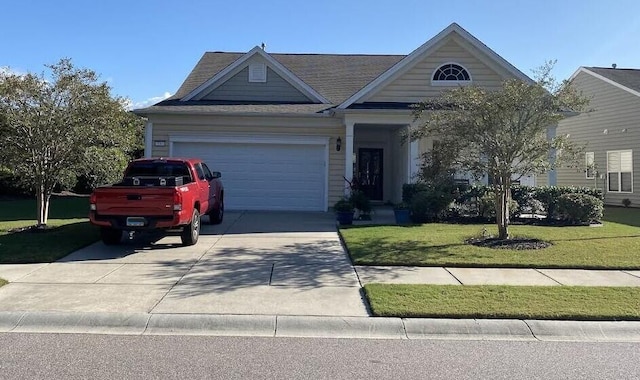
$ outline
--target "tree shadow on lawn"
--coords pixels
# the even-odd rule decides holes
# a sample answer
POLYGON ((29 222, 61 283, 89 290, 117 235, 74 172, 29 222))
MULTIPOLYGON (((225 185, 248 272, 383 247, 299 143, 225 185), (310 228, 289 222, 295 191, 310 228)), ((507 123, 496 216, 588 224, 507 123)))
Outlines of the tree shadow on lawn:
MULTIPOLYGON (((391 242, 383 238, 368 238, 365 245, 358 243, 347 245, 347 249, 354 261, 358 265, 394 265, 398 266, 411 265, 432 261, 434 266, 443 263, 456 262, 447 260, 459 257, 459 255, 453 252, 457 247, 470 246, 464 242, 438 245, 433 245, 426 242, 409 241, 391 242)), ((485 257, 485 255, 467 253, 465 256, 471 258, 475 257, 480 258, 485 257)))
MULTIPOLYGON (((89 198, 84 196, 52 196, 51 201, 49 219, 67 219, 88 218, 89 210, 89 198)), ((37 221, 37 203, 35 199, 25 198, 24 199, 4 200, 0 202, 0 222, 25 220, 26 221, 37 221)))
POLYGON ((9 233, 0 236, 0 264, 45 263, 49 263, 57 260, 73 252, 97 241, 99 237, 97 230, 87 222, 75 222, 39 231, 26 230, 21 232, 9 233))

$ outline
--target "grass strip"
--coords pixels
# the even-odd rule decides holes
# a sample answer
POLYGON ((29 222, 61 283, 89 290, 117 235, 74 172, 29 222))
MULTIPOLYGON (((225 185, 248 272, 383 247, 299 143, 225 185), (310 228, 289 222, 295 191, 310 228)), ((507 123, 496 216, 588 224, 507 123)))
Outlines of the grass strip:
POLYGON ((458 318, 550 319, 555 320, 640 320, 640 288, 626 287, 513 286, 479 286, 433 285, 377 284, 366 284, 364 289, 374 315, 384 317, 458 318))
MULTIPOLYGON (((46 263, 55 261, 77 250, 95 242, 99 239, 99 230, 85 219, 64 219, 60 220, 50 220, 46 232, 31 232, 9 233, 8 228, 18 227, 21 223, 0 222, 0 264, 37 263, 46 263)), ((24 227, 30 223, 22 223, 24 227)))
POLYGON ((533 250, 495 249, 470 245, 465 242, 468 238, 481 235, 485 227, 489 234, 497 235, 496 225, 486 224, 463 225, 457 224, 435 223, 407 226, 361 226, 339 229, 355 265, 443 266, 460 267, 569 268, 596 269, 640 269, 640 227, 606 221, 602 227, 561 227, 518 225, 511 226, 510 231, 515 236, 535 238, 550 242, 552 246, 542 249, 533 250))

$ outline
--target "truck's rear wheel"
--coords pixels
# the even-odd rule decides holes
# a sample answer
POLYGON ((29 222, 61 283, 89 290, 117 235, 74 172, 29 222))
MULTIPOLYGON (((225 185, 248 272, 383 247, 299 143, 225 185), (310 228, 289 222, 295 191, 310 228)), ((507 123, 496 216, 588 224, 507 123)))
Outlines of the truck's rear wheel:
POLYGON ((115 245, 121 243, 122 234, 122 230, 117 229, 108 227, 102 227, 100 232, 102 241, 106 245, 115 245))
POLYGON ((183 245, 188 246, 193 245, 197 243, 200 231, 200 215, 197 209, 194 209, 192 216, 191 221, 188 225, 184 226, 181 235, 181 240, 183 245))
POLYGON ((218 224, 222 223, 224 215, 224 204, 221 200, 221 202, 219 202, 219 206, 216 208, 214 208, 208 213, 209 219, 210 224, 218 224))

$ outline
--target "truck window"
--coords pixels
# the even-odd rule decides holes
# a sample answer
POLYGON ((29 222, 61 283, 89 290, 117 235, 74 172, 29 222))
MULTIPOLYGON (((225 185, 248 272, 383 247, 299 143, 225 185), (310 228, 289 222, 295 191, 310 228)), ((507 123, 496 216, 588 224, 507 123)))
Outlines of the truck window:
POLYGON ((205 176, 209 181, 213 179, 213 176, 211 172, 205 163, 202 163, 202 167, 204 171, 205 176))
POLYGON ((135 162, 130 165, 124 177, 176 177, 183 176, 183 183, 188 183, 193 182, 193 180, 187 164, 179 162, 155 161, 148 161, 144 162, 135 162))
POLYGON ((196 164, 195 166, 197 174, 199 178, 199 179, 204 180, 206 178, 203 170, 200 164, 196 164))

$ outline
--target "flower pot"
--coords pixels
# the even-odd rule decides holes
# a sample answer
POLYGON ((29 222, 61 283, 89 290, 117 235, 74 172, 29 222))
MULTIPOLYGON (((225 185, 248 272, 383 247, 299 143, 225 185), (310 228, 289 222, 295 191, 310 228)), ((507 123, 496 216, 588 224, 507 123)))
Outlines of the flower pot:
POLYGON ((396 224, 409 224, 410 222, 410 210, 406 209, 396 209, 395 208, 394 213, 396 224))
POLYGON ((336 214, 337 221, 338 221, 340 225, 352 225, 354 212, 352 211, 337 211, 336 214))

